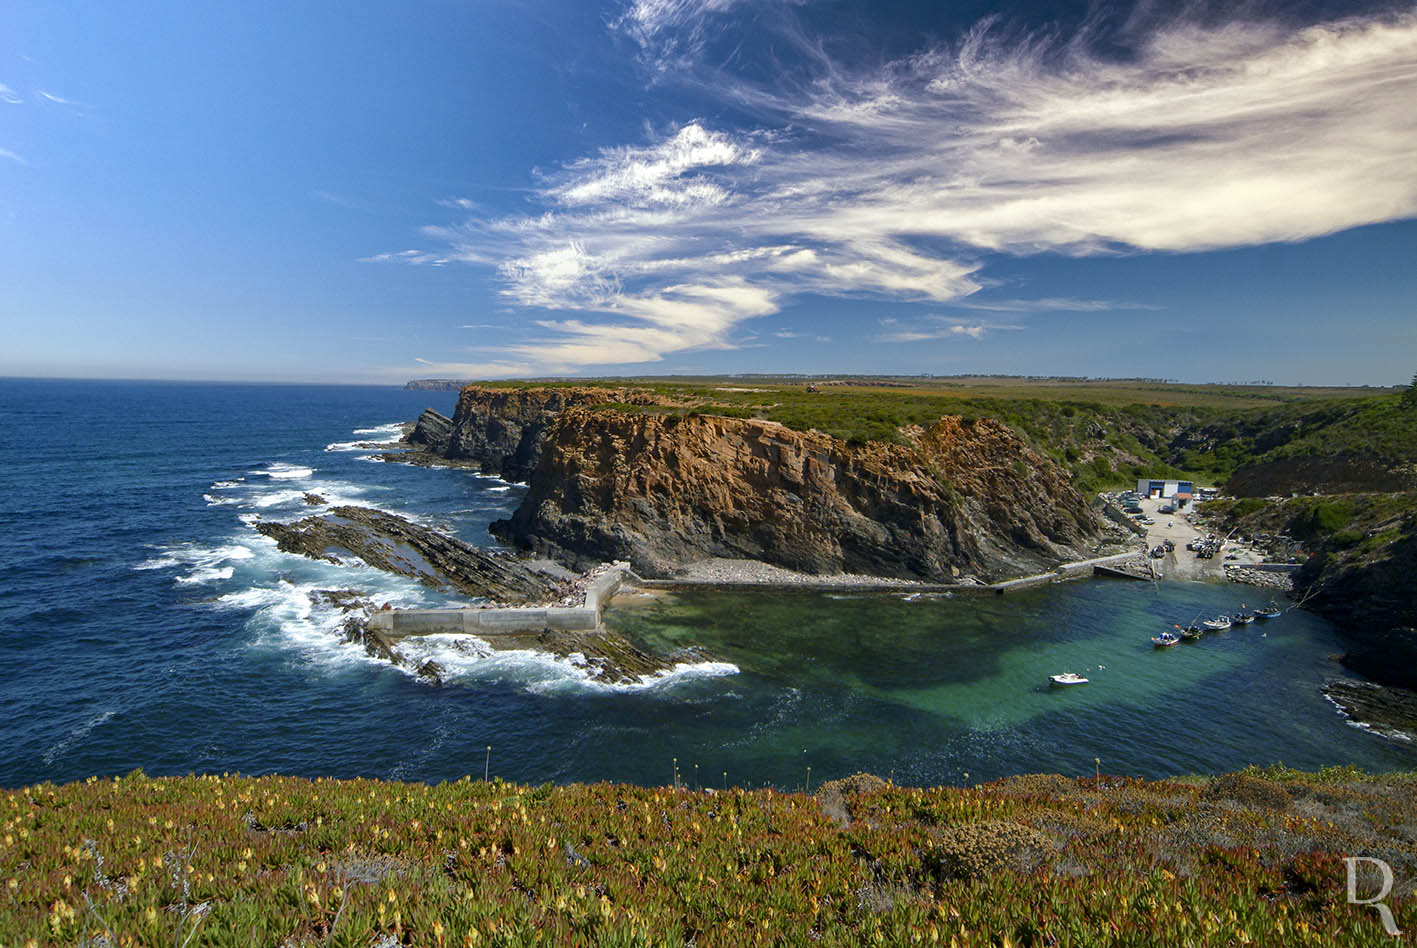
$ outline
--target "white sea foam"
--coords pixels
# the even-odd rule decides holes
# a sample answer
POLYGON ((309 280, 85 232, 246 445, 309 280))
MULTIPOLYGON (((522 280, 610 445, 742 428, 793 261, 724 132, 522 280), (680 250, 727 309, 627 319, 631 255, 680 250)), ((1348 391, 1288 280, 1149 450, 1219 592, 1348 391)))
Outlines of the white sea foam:
POLYGON ((211 489, 219 489, 223 490, 236 488, 245 486, 245 478, 238 478, 234 480, 218 480, 211 485, 211 489))
POLYGON ((180 561, 170 556, 161 556, 142 561, 131 568, 134 570, 150 570, 167 568, 180 565, 180 561))
POLYGON ((208 506, 221 506, 241 504, 241 498, 230 496, 216 496, 210 493, 204 493, 203 498, 206 502, 208 506))
POLYGON ((271 462, 265 469, 255 470, 248 473, 259 475, 265 475, 274 480, 304 479, 310 477, 314 474, 314 469, 309 467, 289 464, 282 462, 271 462))
POLYGON ((80 742, 85 738, 96 728, 111 719, 114 715, 113 710, 105 710, 91 717, 81 724, 72 729, 66 736, 49 747, 42 756, 43 761, 46 766, 51 765, 65 754, 76 743, 80 742))
POLYGON ((352 433, 357 436, 366 436, 359 440, 335 442, 325 445, 325 452, 344 452, 365 450, 382 445, 394 445, 402 440, 404 428, 403 423, 392 423, 375 427, 354 429, 352 433))
POLYGON ((455 680, 510 682, 521 684, 529 692, 544 694, 571 692, 625 693, 664 688, 688 680, 738 674, 740 669, 731 663, 719 662, 682 663, 658 673, 629 682, 605 682, 597 677, 598 665, 579 652, 563 657, 532 649, 495 650, 484 640, 472 635, 443 634, 404 639, 399 644, 399 652, 408 659, 410 675, 426 661, 435 661, 443 668, 445 678, 455 680))
POLYGON ((386 436, 385 440, 398 440, 403 434, 404 422, 395 422, 374 427, 353 429, 353 435, 381 435, 386 436))
MULTIPOLYGON (((399 608, 432 606, 411 581, 363 568, 357 577, 333 575, 348 572, 348 568, 306 562, 302 566, 325 578, 312 581, 281 579, 271 583, 268 579, 259 584, 219 596, 214 603, 217 607, 252 611, 245 627, 255 634, 254 647, 276 649, 303 665, 323 671, 359 664, 393 667, 368 654, 362 646, 345 640, 340 630, 349 615, 347 611, 317 598, 317 591, 352 586, 365 592, 372 603, 389 602, 399 608)), ((274 553, 283 559, 287 554, 274 553)))
POLYGON ((359 461, 377 463, 387 463, 385 458, 374 455, 362 455, 355 458, 354 460, 359 461))
POLYGON ((303 503, 306 491, 300 490, 284 490, 254 496, 249 502, 252 506, 262 509, 286 504, 303 503))
POLYGON ((251 559, 256 555, 251 548, 239 542, 215 547, 204 547, 192 544, 182 544, 158 549, 159 555, 139 563, 132 568, 138 570, 162 569, 180 566, 193 567, 198 571, 217 567, 224 563, 251 559))
POLYGON ((178 577, 175 582, 183 585, 200 584, 233 578, 234 567, 227 566, 225 567, 206 567, 200 568, 187 575, 178 577))

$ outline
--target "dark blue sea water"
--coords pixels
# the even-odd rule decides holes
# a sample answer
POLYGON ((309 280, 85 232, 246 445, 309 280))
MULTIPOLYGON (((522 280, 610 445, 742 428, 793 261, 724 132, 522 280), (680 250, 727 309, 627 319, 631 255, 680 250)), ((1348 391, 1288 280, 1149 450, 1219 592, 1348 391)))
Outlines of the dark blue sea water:
POLYGON ((1318 693, 1340 643, 1326 622, 1298 610, 1268 625, 1157 653, 1144 640, 1159 627, 1268 596, 1233 586, 1083 582, 1006 598, 903 599, 897 596, 687 594, 616 605, 611 620, 651 644, 699 642, 723 661, 634 687, 610 688, 589 683, 575 666, 533 653, 459 653, 448 685, 431 688, 339 641, 338 615, 310 598, 317 589, 356 588, 403 606, 446 601, 429 589, 366 569, 319 563, 280 553, 250 526, 256 517, 294 519, 311 512, 302 495, 380 507, 439 525, 470 542, 494 545, 486 526, 516 507, 522 488, 469 473, 373 462, 358 442, 386 440, 427 406, 450 412, 455 395, 388 388, 0 379, 0 786, 145 770, 151 774, 236 771, 437 780, 482 773, 489 744, 492 772, 520 781, 622 780, 665 784, 674 772, 707 783, 802 785, 864 768, 912 783, 971 781, 1013 772, 1106 770, 1157 776, 1281 761, 1299 767, 1352 762, 1377 771, 1417 766, 1414 748, 1353 728, 1318 693), (1094 684, 1059 693, 1041 685, 1048 673, 1086 670, 1094 684))

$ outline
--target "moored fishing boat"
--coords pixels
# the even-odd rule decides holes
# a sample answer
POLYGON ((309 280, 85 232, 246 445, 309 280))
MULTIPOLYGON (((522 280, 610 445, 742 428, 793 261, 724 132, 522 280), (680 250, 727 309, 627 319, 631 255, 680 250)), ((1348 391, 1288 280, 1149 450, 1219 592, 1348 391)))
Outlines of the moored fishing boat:
POLYGON ((1234 625, 1248 625, 1255 621, 1255 613, 1243 611, 1235 614, 1231 618, 1234 625))
POLYGON ((1229 616, 1223 615, 1212 619, 1203 620, 1201 624, 1204 629, 1214 631, 1219 631, 1229 629, 1233 623, 1229 616))
POLYGON ((1182 640, 1192 642, 1199 640, 1203 634, 1203 630, 1198 626, 1193 624, 1181 630, 1179 634, 1182 640))
POLYGON ((1172 632, 1164 631, 1158 635, 1151 638, 1152 644, 1158 648, 1168 648, 1176 645, 1182 640, 1172 632))
POLYGON ((1086 678, 1073 672, 1066 672, 1049 676, 1050 683, 1055 686, 1067 686, 1085 684, 1089 683, 1089 679, 1086 678))
POLYGON ((1272 603, 1269 605, 1255 610, 1254 617, 1260 620, 1267 620, 1280 617, 1282 612, 1276 604, 1272 603))

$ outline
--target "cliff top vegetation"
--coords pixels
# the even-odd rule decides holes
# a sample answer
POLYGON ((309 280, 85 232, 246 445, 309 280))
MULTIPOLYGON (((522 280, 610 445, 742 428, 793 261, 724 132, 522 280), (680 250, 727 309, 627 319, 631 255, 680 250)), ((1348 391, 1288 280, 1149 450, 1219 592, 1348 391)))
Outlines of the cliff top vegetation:
POLYGON ((663 406, 606 405, 625 411, 697 412, 774 421, 799 430, 816 429, 851 442, 909 440, 909 426, 926 425, 945 414, 996 418, 1008 424, 1035 449, 1070 470, 1076 486, 1084 492, 1125 485, 1142 476, 1186 477, 1207 484, 1222 483, 1239 468, 1295 457, 1358 456, 1390 467, 1417 463, 1417 414, 1408 389, 1294 388, 1271 386, 1190 385, 1143 380, 984 378, 919 379, 730 377, 603 379, 589 381, 477 383, 487 388, 525 388, 560 385, 642 389, 663 398, 663 406))

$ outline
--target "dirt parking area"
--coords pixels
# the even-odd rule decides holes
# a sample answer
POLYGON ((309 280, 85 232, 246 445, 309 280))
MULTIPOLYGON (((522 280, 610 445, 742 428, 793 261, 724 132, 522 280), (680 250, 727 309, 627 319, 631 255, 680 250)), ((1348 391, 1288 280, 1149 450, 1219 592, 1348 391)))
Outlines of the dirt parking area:
POLYGON ((1226 580, 1223 558, 1230 549, 1227 545, 1211 559, 1201 559, 1192 551, 1187 549, 1188 544, 1205 534, 1193 525, 1184 513, 1163 514, 1160 509, 1171 505, 1172 500, 1147 498, 1140 501, 1143 511, 1156 522, 1147 526, 1147 544, 1149 549, 1162 545, 1164 540, 1170 539, 1176 548, 1162 559, 1151 561, 1169 578, 1186 580, 1222 582, 1226 580))

